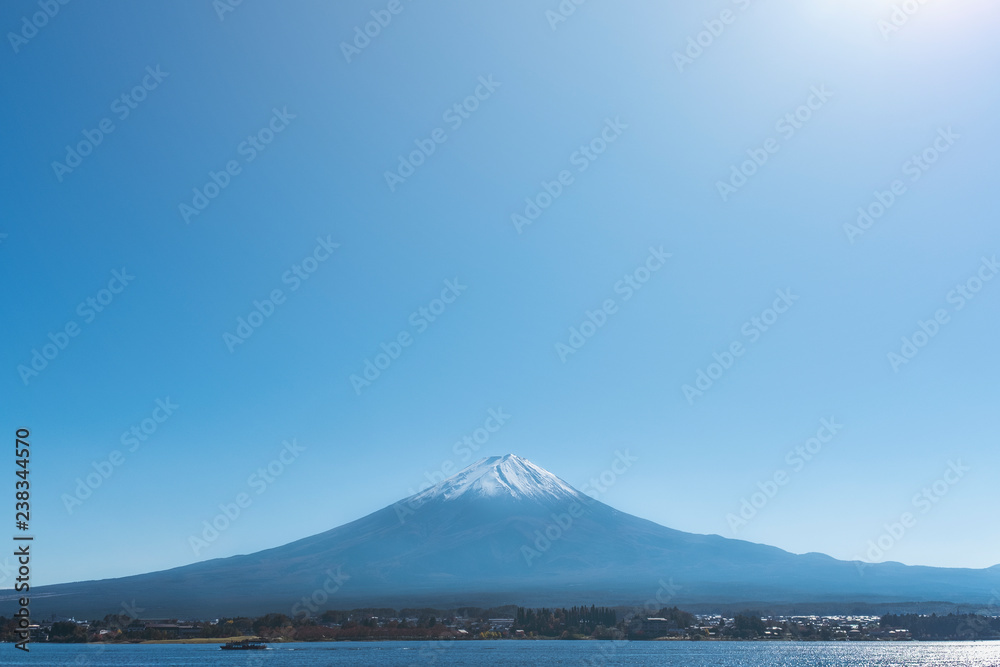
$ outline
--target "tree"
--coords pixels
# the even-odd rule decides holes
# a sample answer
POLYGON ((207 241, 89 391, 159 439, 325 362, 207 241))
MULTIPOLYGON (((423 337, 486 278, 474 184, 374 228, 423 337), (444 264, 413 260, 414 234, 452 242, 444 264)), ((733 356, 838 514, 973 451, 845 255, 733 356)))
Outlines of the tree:
POLYGON ((763 636, 766 628, 764 623, 759 616, 746 614, 737 614, 734 620, 734 636, 738 638, 754 638, 763 636))
POLYGON ((50 641, 54 642, 73 643, 79 643, 86 642, 86 633, 83 628, 72 622, 65 621, 61 621, 53 624, 49 634, 50 641))
POLYGON ((697 620, 695 616, 689 612, 683 611, 675 606, 674 607, 661 609, 656 615, 674 622, 677 628, 683 629, 696 624, 697 620))

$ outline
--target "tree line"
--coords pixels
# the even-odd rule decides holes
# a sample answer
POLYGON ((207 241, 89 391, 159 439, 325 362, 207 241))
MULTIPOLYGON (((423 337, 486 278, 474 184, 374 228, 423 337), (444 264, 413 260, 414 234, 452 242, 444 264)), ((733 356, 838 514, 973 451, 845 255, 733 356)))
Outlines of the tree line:
MULTIPOLYGON (((745 611, 728 618, 703 619, 676 607, 663 608, 654 613, 634 615, 627 609, 592 606, 534 608, 510 606, 487 609, 467 607, 455 610, 369 608, 346 611, 328 610, 311 619, 274 612, 257 617, 227 617, 214 622, 195 623, 189 635, 212 640, 254 635, 272 641, 362 640, 385 639, 490 639, 494 638, 631 639, 651 639, 667 635, 678 638, 751 640, 774 639, 812 641, 851 639, 979 640, 1000 639, 1000 617, 971 614, 885 614, 876 622, 852 622, 839 617, 816 618, 766 617, 755 611, 745 611)), ((130 642, 176 638, 177 634, 161 628, 149 627, 128 616, 111 614, 85 625, 66 620, 47 624, 34 640, 67 643, 105 641, 130 642)), ((16 619, 0 617, 0 641, 15 641, 16 619)))

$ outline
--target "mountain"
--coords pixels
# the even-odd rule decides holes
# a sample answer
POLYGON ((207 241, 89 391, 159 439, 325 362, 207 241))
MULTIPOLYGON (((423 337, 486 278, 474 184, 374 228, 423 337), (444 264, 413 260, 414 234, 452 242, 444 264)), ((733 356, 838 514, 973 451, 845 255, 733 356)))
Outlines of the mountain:
POLYGON ((759 602, 876 603, 935 601, 982 604, 1000 587, 1000 566, 979 570, 845 562, 817 553, 797 555, 773 547, 715 536, 680 532, 619 511, 580 492, 551 473, 515 455, 482 459, 433 487, 348 524, 276 548, 136 576, 33 588, 31 608, 38 618, 51 613, 93 618, 120 611, 123 602, 139 606, 143 617, 203 618, 277 611, 291 615, 334 608, 366 606, 492 606, 501 604, 552 605, 591 603, 608 605, 759 602))

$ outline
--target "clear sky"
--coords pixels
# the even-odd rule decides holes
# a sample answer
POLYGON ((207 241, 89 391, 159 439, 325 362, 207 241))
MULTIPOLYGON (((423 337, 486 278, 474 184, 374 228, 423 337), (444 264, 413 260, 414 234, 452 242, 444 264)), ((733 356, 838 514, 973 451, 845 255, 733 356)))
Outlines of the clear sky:
MULTIPOLYGON (((20 427, 30 428, 31 532, 36 535, 35 584, 119 576, 259 550, 338 526, 414 493, 425 479, 483 456, 516 452, 579 487, 606 472, 603 502, 674 528, 854 559, 908 511, 915 521, 877 560, 978 568, 998 563, 997 333, 1000 280, 992 279, 1000 246, 996 177, 1000 6, 989 0, 907 3, 908 15, 884 0, 625 2, 558 2, 249 2, 93 3, 15 0, 0 8, 3 218, 3 428, 9 443, 20 427), (189 538, 240 497, 246 506, 216 538, 195 549, 189 538), (618 451, 636 459, 620 474, 610 472, 618 451)), ((1 491, 13 493, 13 460, 1 491)))

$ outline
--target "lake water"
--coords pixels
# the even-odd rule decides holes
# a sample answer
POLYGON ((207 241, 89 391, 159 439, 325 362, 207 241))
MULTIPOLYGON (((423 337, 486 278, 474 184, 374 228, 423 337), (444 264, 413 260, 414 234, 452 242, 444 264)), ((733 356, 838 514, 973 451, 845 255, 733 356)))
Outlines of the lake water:
POLYGON ((356 642, 275 644, 267 651, 221 651, 217 645, 75 645, 35 644, 28 655, 14 648, 13 644, 0 644, 0 665, 78 667, 229 666, 252 667, 347 666, 400 667, 412 665, 461 666, 516 666, 557 665, 658 667, 662 666, 711 667, 921 667, 925 666, 1000 667, 1000 642, 951 643, 923 642, 792 643, 734 642, 609 642, 587 641, 465 641, 461 642, 356 642))

